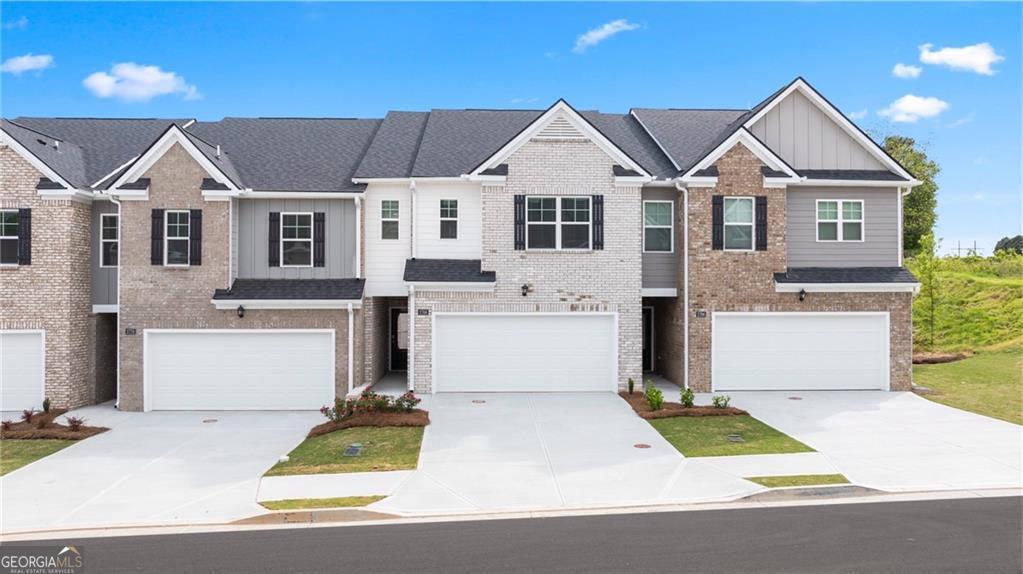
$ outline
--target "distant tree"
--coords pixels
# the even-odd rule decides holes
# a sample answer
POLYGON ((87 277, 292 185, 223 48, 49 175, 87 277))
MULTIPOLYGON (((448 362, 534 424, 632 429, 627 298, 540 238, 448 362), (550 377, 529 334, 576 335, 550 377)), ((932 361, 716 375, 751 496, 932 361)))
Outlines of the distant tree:
POLYGON ((940 262, 937 256, 937 245, 932 234, 928 233, 920 238, 918 251, 913 258, 914 271, 921 285, 919 295, 924 312, 923 323, 927 338, 926 346, 928 350, 934 350, 936 318, 938 302, 940 295, 940 286, 938 278, 938 266, 940 262))
POLYGON ((1013 252, 1017 254, 1023 254, 1023 235, 1019 235, 1012 237, 1004 237, 998 241, 995 247, 995 252, 1004 251, 1013 252))
POLYGON ((907 255, 915 254, 922 248, 921 241, 924 235, 932 233, 936 220, 937 193, 938 189, 935 179, 941 168, 928 158, 922 146, 918 145, 913 138, 903 136, 891 135, 884 138, 883 148, 922 183, 914 188, 912 192, 906 197, 903 206, 903 248, 907 255))

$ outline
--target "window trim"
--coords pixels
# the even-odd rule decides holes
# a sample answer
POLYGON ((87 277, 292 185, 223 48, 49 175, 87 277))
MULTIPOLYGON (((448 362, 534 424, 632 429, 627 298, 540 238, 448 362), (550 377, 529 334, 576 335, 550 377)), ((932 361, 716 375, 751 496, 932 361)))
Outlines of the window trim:
POLYGON ((115 213, 105 213, 100 214, 99 237, 100 246, 99 255, 99 268, 115 268, 119 267, 120 253, 120 235, 119 214, 115 213), (117 255, 118 263, 112 265, 104 263, 104 243, 113 243, 117 244, 117 255), (114 226, 117 235, 115 239, 105 239, 102 232, 105 228, 104 220, 107 218, 112 218, 117 222, 114 226))
POLYGON ((725 196, 722 200, 722 251, 745 252, 752 252, 756 250, 756 205, 755 196, 725 196), (748 223, 729 223, 726 219, 726 202, 731 199, 748 200, 751 205, 751 221, 748 223), (728 226, 749 226, 750 230, 751 244, 750 248, 729 248, 727 245, 727 230, 728 226))
POLYGON ((815 211, 815 241, 819 243, 861 243, 865 241, 866 220, 865 215, 865 199, 827 199, 817 198, 814 205, 815 211), (831 220, 819 220, 819 204, 823 202, 837 203, 837 219, 831 220), (843 223, 860 223, 861 226, 860 239, 844 239, 843 223), (828 223, 836 223, 837 227, 836 239, 821 239, 819 226, 821 222, 828 223), (860 203, 860 219, 845 220, 843 207, 845 203, 860 203))
POLYGON ((458 223, 459 219, 458 214, 459 208, 458 203, 459 199, 439 199, 439 219, 438 238, 443 241, 458 240, 458 223), (454 237, 443 237, 443 223, 446 221, 452 221, 455 225, 455 233, 454 237), (444 217, 444 202, 454 202, 455 217, 444 217))
POLYGON ((313 267, 314 235, 314 217, 313 212, 281 212, 279 220, 278 251, 279 249, 279 266, 282 268, 309 268, 313 267), (310 235, 308 239, 288 238, 284 238, 284 222, 286 216, 308 216, 310 235), (309 244, 309 251, 310 255, 309 264, 297 265, 290 264, 285 264, 284 259, 284 242, 297 243, 301 242, 309 244))
POLYGON ((168 209, 164 211, 163 267, 179 267, 181 268, 190 267, 191 235, 191 210, 174 210, 168 209), (185 240, 189 243, 186 249, 186 257, 188 261, 185 263, 168 263, 169 252, 168 245, 170 240, 185 240), (169 237, 169 215, 173 213, 186 215, 187 233, 187 237, 169 237))
POLYGON ((14 239, 15 243, 15 261, 10 263, 0 263, 0 267, 18 267, 20 264, 20 259, 18 255, 20 251, 20 209, 0 209, 0 213, 14 213, 16 217, 16 223, 18 230, 18 234, 13 236, 7 235, 0 236, 0 239, 9 240, 14 239))
POLYGON ((380 205, 380 234, 379 239, 382 241, 396 241, 400 240, 400 200, 396 199, 382 199, 380 205), (397 223, 398 231, 397 236, 393 238, 384 237, 384 227, 383 223, 386 221, 393 221, 397 223), (389 202, 395 202, 397 214, 393 217, 384 217, 384 205, 389 202))
POLYGON ((526 251, 545 252, 561 251, 574 252, 586 252, 593 251, 593 196, 579 195, 525 195, 525 227, 526 251), (562 248, 562 225, 582 225, 582 222, 562 222, 562 201, 566 199, 583 199, 587 201, 589 215, 586 223, 588 230, 588 246, 584 248, 562 248), (555 220, 551 222, 529 222, 529 205, 530 198, 555 198, 555 220), (555 229, 555 247, 551 248, 546 247, 532 248, 529 244, 529 225, 553 225, 555 229))
POLYGON ((642 253, 665 254, 674 254, 674 200, 643 200, 642 205, 643 228, 642 253), (647 204, 654 204, 657 203, 665 203, 669 204, 669 225, 647 225, 645 217, 645 212, 647 204), (646 234, 645 232, 648 228, 653 229, 670 229, 669 241, 670 241, 669 249, 665 251, 657 250, 648 250, 646 243, 646 234))

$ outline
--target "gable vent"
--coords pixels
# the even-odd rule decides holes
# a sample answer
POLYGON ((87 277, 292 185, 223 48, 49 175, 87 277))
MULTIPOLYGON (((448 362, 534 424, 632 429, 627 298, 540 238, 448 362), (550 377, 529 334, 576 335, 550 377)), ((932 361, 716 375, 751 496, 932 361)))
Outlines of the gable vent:
POLYGON ((585 137, 564 115, 559 115, 551 120, 544 128, 537 133, 534 139, 585 139, 585 137))

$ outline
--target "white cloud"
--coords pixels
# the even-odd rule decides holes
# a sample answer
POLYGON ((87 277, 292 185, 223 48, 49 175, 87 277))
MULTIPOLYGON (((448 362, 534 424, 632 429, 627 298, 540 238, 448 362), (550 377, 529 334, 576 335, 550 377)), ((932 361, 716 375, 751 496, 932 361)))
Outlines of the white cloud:
POLYGON ((947 127, 952 128, 959 127, 963 125, 967 124, 973 121, 975 114, 971 112, 971 113, 956 120, 948 124, 947 127))
POLYGON ((946 66, 954 70, 963 71, 970 71, 984 75, 994 75, 997 71, 992 69, 992 65, 1005 59, 1004 56, 997 54, 991 44, 987 42, 958 48, 946 47, 932 52, 932 44, 924 44, 919 47, 920 53, 920 61, 927 64, 946 66))
POLYGON ((23 16, 16 20, 9 21, 3 24, 3 28, 8 30, 17 29, 24 29, 28 26, 28 21, 27 17, 23 16))
POLYGON ((0 71, 17 75, 27 71, 43 70, 52 67, 54 59, 52 55, 34 55, 30 53, 22 56, 12 57, 4 61, 0 66, 0 71))
POLYGON ((922 67, 904 64, 900 62, 901 63, 896 63, 892 70, 892 75, 899 78, 907 79, 911 79, 919 77, 922 71, 922 67))
POLYGON ((854 120, 863 119, 868 115, 868 111, 865 107, 864 109, 857 111, 852 112, 848 114, 849 118, 854 120))
POLYGON ((157 96, 171 94, 182 94, 185 100, 201 99, 201 95, 196 86, 187 83, 184 78, 173 72, 165 72, 158 66, 146 66, 129 62, 114 64, 109 72, 96 72, 83 79, 83 85, 96 96, 103 98, 113 97, 126 102, 145 102, 157 96))
POLYGON ((924 97, 908 94, 891 103, 888 107, 879 111, 879 115, 900 123, 913 123, 922 118, 929 118, 937 116, 949 107, 948 103, 934 97, 924 97))
POLYGON ((606 23, 599 27, 589 30, 578 37, 572 51, 579 54, 583 53, 588 49, 619 33, 639 29, 640 25, 628 22, 626 19, 618 19, 606 23))

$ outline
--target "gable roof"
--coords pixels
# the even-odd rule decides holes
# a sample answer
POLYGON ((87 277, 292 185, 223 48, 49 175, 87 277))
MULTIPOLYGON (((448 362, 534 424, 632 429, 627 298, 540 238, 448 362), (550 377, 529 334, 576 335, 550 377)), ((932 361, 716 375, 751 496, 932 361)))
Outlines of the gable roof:
POLYGON ((8 120, 2 120, 1 126, 4 132, 40 163, 36 167, 49 179, 60 186, 46 186, 47 189, 64 189, 66 185, 74 188, 87 187, 84 155, 82 149, 74 144, 8 120))
POLYGON ((113 177, 104 179, 110 189, 132 189, 132 187, 122 187, 137 180, 157 161, 176 144, 180 145, 211 177, 227 184, 234 189, 242 189, 243 185, 237 178, 237 173, 233 168, 229 158, 214 146, 187 132, 176 124, 172 124, 139 155, 113 177))
POLYGON ((762 172, 765 177, 774 177, 787 178, 791 181, 799 181, 799 174, 782 158, 770 149, 745 127, 741 126, 720 142, 701 159, 680 176, 684 180, 694 177, 717 177, 715 162, 736 145, 740 143, 757 156, 767 169, 762 168, 762 172), (714 168, 712 172, 709 168, 714 168))
POLYGON ((676 167, 676 173, 683 173, 688 170, 734 130, 733 126, 749 112, 742 110, 708 110, 636 108, 630 112, 660 146, 676 167))
POLYGON ((469 173, 497 151, 540 116, 544 112, 535 110, 432 110, 427 121, 411 174, 416 177, 455 177, 469 173))

